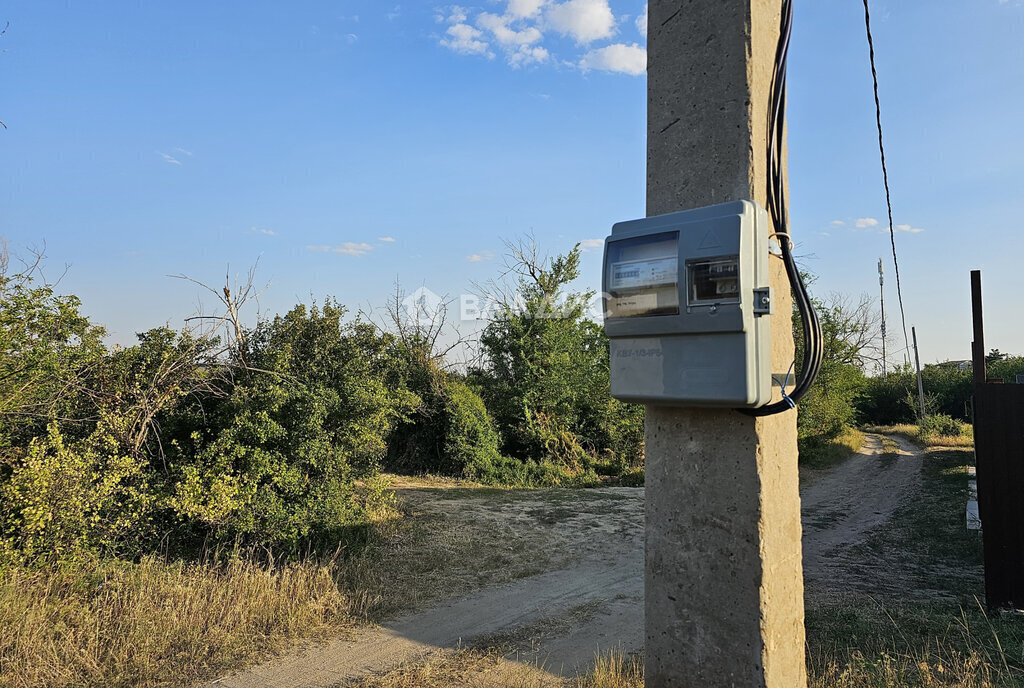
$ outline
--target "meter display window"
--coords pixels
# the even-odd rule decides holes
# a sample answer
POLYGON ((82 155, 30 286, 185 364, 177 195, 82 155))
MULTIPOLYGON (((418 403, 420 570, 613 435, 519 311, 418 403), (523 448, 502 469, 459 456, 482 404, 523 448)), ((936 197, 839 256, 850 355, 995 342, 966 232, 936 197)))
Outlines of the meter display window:
POLYGON ((606 281, 608 293, 605 299, 605 317, 630 317, 679 314, 679 287, 678 232, 666 232, 657 234, 609 242, 606 281))
POLYGON ((687 262, 687 277, 688 281, 687 300, 688 305, 707 305, 731 303, 739 303, 739 256, 691 261, 687 262))

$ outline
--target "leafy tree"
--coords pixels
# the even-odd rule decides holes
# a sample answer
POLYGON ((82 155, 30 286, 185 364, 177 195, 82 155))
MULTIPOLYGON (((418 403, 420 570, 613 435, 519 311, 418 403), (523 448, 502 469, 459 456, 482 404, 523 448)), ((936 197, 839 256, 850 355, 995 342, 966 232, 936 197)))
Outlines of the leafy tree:
MULTIPOLYGON (((823 333, 823 352, 821 368, 815 383, 798 407, 798 433, 802 442, 833 439, 857 420, 855 402, 865 383, 864 367, 874 359, 878 320, 866 296, 855 303, 837 294, 831 294, 826 301, 814 299, 823 333)), ((798 344, 798 360, 803 345, 798 316, 794 314, 793 324, 795 337, 798 344)))
POLYGON ((1007 358, 1007 354, 1003 353, 998 349, 992 349, 985 357, 986 366, 991 366, 1003 361, 1007 358))
POLYGON ((989 365, 987 369, 987 375, 990 377, 1003 380, 1010 383, 1015 383, 1018 375, 1024 375, 1024 356, 1005 355, 1000 360, 989 365))
MULTIPOLYGON (((26 445, 31 438, 46 434, 47 425, 58 422, 68 430, 70 425, 83 423, 92 415, 81 393, 86 379, 106 352, 102 342, 104 330, 90 322, 80 311, 81 302, 76 296, 56 294, 53 286, 41 277, 41 255, 18 272, 10 273, 7 250, 0 250, 0 449, 26 445)), ((77 427, 76 432, 80 434, 86 429, 77 427)))
POLYGON ((602 327, 585 316, 593 292, 570 292, 567 287, 579 276, 580 246, 550 260, 539 255, 532 241, 509 245, 508 268, 514 279, 513 285, 491 285, 499 306, 480 337, 483 362, 471 375, 503 435, 503 452, 520 460, 544 459, 573 471, 587 470, 592 456, 602 452, 617 452, 619 459, 641 460, 642 408, 612 401, 609 391, 608 343, 602 327))

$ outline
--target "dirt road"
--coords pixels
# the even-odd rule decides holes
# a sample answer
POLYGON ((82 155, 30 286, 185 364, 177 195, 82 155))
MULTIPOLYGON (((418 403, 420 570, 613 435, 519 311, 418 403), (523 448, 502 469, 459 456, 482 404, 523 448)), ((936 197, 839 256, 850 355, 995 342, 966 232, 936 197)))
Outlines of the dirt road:
MULTIPOLYGON (((547 527, 569 565, 458 598, 367 630, 352 639, 337 639, 327 644, 294 652, 236 675, 218 680, 215 685, 239 688, 301 688, 343 686, 363 675, 385 671, 440 652, 486 644, 499 636, 516 651, 512 663, 544 667, 539 673, 555 679, 587 671, 596 652, 616 648, 627 653, 643 649, 643 488, 625 488, 580 491, 545 490, 516 493, 502 499, 460 496, 457 500, 436 491, 406 487, 399 496, 421 509, 463 520, 482 519, 502 529, 547 527)), ((903 502, 912 497, 920 481, 921 453, 904 440, 894 437, 886 453, 881 436, 867 435, 864 449, 839 466, 812 474, 802 486, 805 576, 809 596, 849 579, 858 562, 848 561, 842 553, 884 523, 903 502)))
POLYGON ((494 642, 496 635, 516 650, 516 663, 544 667, 540 674, 556 677, 585 673, 597 652, 615 648, 627 653, 641 648, 643 643, 643 551, 643 488, 609 488, 595 491, 551 490, 524 492, 516 499, 453 499, 429 490, 401 489, 401 498, 414 501, 419 510, 442 510, 464 519, 488 519, 497 527, 547 525, 553 532, 556 543, 572 556, 568 567, 539 574, 450 601, 423 612, 411 614, 366 631, 353 640, 338 639, 318 647, 296 652, 216 682, 218 686, 241 688, 305 688, 343 685, 351 679, 413 662, 432 653, 494 642))
POLYGON ((863 449, 841 464, 809 476, 801 490, 805 587, 809 596, 824 594, 841 587, 857 586, 862 582, 869 586, 877 579, 871 563, 846 557, 847 550, 859 543, 872 531, 885 525, 897 508, 913 497, 920 484, 922 452, 906 440, 897 436, 885 437, 887 446, 883 448, 883 436, 867 433, 863 449))

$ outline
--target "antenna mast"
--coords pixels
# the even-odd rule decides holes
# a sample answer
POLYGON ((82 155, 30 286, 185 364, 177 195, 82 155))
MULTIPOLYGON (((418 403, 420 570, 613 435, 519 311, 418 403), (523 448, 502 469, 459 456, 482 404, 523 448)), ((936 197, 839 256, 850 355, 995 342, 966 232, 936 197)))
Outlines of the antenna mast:
POLYGON ((878 259, 878 268, 880 291, 881 317, 882 362, 882 371, 883 379, 887 378, 886 347, 886 325, 884 301, 884 278, 883 263, 881 258, 878 259))

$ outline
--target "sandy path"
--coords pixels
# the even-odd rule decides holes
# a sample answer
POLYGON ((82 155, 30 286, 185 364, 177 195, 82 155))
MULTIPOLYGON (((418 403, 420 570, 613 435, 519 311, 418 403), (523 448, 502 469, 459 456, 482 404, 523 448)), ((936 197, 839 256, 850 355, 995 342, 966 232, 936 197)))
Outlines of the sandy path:
MULTIPOLYGON (((234 688, 305 688, 334 686, 369 673, 384 671, 443 650, 454 650, 500 634, 513 636, 532 627, 558 630, 552 638, 549 631, 541 643, 530 643, 520 655, 522 663, 540 665, 549 676, 572 676, 587 670, 596 652, 616 648, 628 653, 643 646, 643 550, 642 546, 643 496, 642 488, 615 488, 599 492, 616 498, 613 505, 594 499, 573 505, 575 513, 565 513, 565 506, 532 499, 524 492, 524 499, 515 503, 495 504, 474 500, 471 510, 478 518, 484 511, 497 520, 521 518, 526 511, 544 519, 543 505, 547 504, 547 515, 555 514, 563 545, 579 555, 578 563, 565 569, 543 573, 441 604, 424 612, 407 615, 375 629, 368 629, 353 640, 336 639, 326 644, 289 654, 214 683, 234 688)), ((427 507, 452 509, 453 502, 445 499, 427 507)))
MULTIPOLYGON (((522 663, 542 666, 549 677, 572 676, 589 668, 596 651, 617 648, 627 653, 643 647, 643 489, 619 488, 595 492, 582 501, 558 502, 558 491, 523 492, 521 498, 494 503, 486 499, 447 500, 430 497, 429 492, 406 488, 405 492, 425 509, 457 511, 461 518, 491 518, 497 527, 537 519, 549 524, 566 551, 576 556, 573 565, 481 591, 361 632, 356 638, 300 650, 214 683, 233 688, 306 688, 344 685, 347 681, 449 651, 502 635, 528 641, 519 656, 522 663), (547 628, 538 641, 529 629, 547 628)), ((844 463, 812 476, 802 488, 805 580, 809 590, 824 589, 853 575, 853 569, 871 566, 870 562, 849 562, 841 553, 883 524, 919 488, 922 453, 905 440, 893 436, 900 453, 883 455, 881 436, 868 434, 864 448, 844 463)))
POLYGON ((881 436, 867 433, 863 449, 843 463, 813 478, 802 490, 803 547, 805 582, 810 588, 819 582, 841 580, 849 574, 849 562, 836 555, 846 548, 859 542, 872 530, 884 524, 898 507, 913 496, 920 484, 922 452, 905 439, 895 436, 888 438, 900 445, 898 454, 883 454, 881 436))

